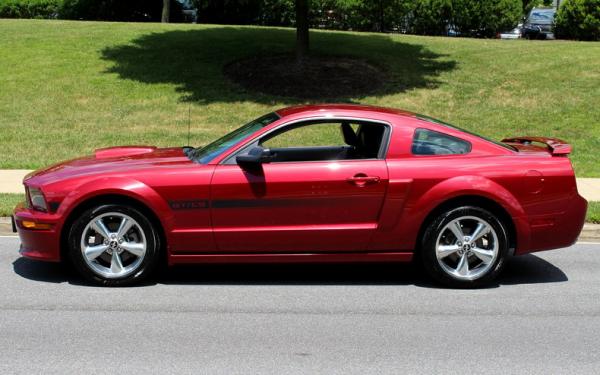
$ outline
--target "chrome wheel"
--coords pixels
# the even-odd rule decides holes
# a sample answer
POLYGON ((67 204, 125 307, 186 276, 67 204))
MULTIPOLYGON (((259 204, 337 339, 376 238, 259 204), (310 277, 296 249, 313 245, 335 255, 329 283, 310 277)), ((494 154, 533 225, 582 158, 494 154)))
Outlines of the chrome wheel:
POLYGON ((436 254, 437 260, 443 271, 453 278, 460 280, 475 280, 485 275, 496 261, 500 247, 497 233, 489 223, 479 217, 471 216, 463 216, 449 222, 439 233, 436 243, 436 254))
POLYGON ((86 265, 95 273, 105 278, 110 279, 126 277, 136 271, 146 256, 147 244, 144 232, 139 224, 134 219, 127 215, 119 212, 108 212, 92 219, 85 227, 82 233, 80 244, 81 252, 86 265))

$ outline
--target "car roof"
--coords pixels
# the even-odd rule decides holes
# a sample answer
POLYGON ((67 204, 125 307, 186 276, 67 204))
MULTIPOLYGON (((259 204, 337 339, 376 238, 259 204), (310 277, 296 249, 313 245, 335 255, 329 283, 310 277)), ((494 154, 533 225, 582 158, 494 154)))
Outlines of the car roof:
MULTIPOLYGON (((392 127, 402 127, 415 129, 421 127, 427 128, 431 130, 462 138, 480 144, 491 145, 496 149, 506 148, 494 141, 444 122, 431 117, 407 111, 391 108, 364 105, 350 104, 318 104, 314 105, 302 105, 283 108, 274 112, 284 121, 288 119, 294 120, 315 117, 352 117, 385 121, 389 122, 392 127)), ((277 126, 281 121, 276 121, 269 125, 269 127, 277 126)))
MULTIPOLYGON (((450 134, 458 132, 464 134, 463 130, 456 128, 436 119, 425 116, 408 111, 392 108, 353 104, 318 104, 314 105, 302 105, 283 108, 275 111, 282 121, 316 118, 353 118, 369 120, 375 120, 388 122, 393 127, 402 127, 415 128, 421 126, 425 126, 433 130, 442 131, 450 134)), ((270 127, 277 126, 282 122, 278 121, 270 124, 270 127)))
POLYGON ((417 114, 407 111, 390 108, 365 105, 351 104, 318 104, 316 105, 305 105, 293 106, 280 109, 275 111, 281 118, 298 115, 303 116, 321 115, 325 113, 335 116, 349 116, 347 115, 365 116, 367 113, 383 115, 391 115, 414 118, 417 114))

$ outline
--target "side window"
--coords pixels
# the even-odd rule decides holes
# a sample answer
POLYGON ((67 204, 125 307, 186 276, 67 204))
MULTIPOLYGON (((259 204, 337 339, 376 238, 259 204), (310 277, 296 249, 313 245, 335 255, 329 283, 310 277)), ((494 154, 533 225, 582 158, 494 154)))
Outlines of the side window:
POLYGON ((339 128, 341 124, 331 123, 319 123, 310 125, 290 128, 292 129, 284 132, 262 142, 262 146, 267 148, 311 147, 344 146, 344 140, 339 128))
POLYGON ((471 144, 468 142, 458 138, 442 133, 426 129, 417 129, 414 134, 412 146, 412 153, 416 155, 441 155, 464 154, 471 152, 471 144))
POLYGON ((389 133, 385 124, 358 121, 334 120, 320 120, 291 125, 267 135, 258 141, 258 145, 263 148, 271 150, 273 155, 272 162, 326 161, 333 160, 377 159, 383 157, 382 153, 383 147, 386 143, 389 133))

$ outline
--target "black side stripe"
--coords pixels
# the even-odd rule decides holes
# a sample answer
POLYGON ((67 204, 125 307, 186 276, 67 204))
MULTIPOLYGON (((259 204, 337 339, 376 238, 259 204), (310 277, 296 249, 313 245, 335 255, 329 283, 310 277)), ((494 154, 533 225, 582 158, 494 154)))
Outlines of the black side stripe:
POLYGON ((191 200, 169 201, 169 204, 172 210, 192 210, 212 208, 218 209, 237 208, 270 207, 284 207, 301 205, 306 206, 318 206, 322 205, 324 201, 330 202, 337 199, 347 200, 349 197, 335 197, 324 196, 320 197, 308 197, 292 199, 244 199, 222 200, 217 200, 210 202, 207 200, 191 200))

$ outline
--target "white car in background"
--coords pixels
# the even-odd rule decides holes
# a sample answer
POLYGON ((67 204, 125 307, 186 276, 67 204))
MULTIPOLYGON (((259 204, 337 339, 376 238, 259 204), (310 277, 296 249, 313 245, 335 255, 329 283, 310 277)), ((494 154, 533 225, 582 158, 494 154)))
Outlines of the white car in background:
POLYGON ((517 27, 509 31, 498 33, 497 36, 498 39, 517 39, 521 38, 522 28, 522 24, 519 24, 517 27))

